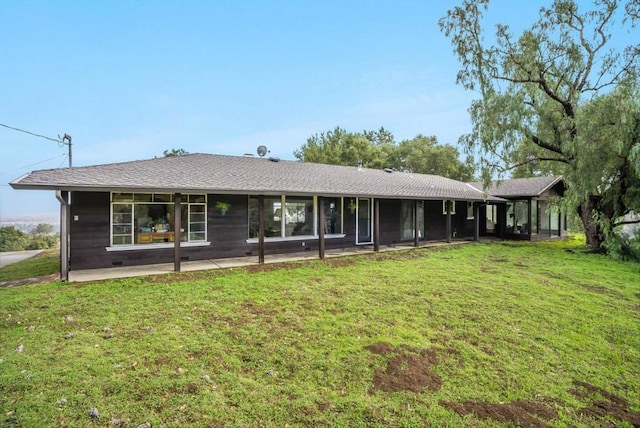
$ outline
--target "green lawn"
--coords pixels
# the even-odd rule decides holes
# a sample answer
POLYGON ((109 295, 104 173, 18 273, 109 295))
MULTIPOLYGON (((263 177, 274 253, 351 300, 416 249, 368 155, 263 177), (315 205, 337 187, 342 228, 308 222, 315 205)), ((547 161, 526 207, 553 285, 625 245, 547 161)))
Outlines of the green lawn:
POLYGON ((280 265, 77 284, 57 283, 0 289, 0 426, 134 426, 149 422, 153 427, 214 426, 350 426, 474 426, 623 426, 640 425, 640 266, 581 252, 575 241, 534 244, 518 243, 473 244, 280 265), (97 420, 88 416, 91 407, 100 411, 97 420))
POLYGON ((0 281, 7 281, 20 280, 29 278, 40 277, 59 273, 60 269, 59 249, 49 249, 43 251, 34 257, 23 261, 0 268, 0 281))

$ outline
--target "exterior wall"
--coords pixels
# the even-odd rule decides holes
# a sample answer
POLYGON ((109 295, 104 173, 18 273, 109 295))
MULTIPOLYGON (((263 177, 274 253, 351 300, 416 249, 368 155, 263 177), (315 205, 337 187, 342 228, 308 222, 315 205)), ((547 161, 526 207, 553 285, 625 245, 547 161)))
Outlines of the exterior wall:
MULTIPOLYGON (((74 270, 165 263, 172 263, 174 259, 174 248, 140 248, 124 251, 106 251, 110 244, 110 194, 106 192, 97 193, 89 192, 72 192, 70 212, 71 219, 70 232, 70 268, 74 270)), ((233 257, 252 256, 258 255, 258 243, 246 243, 248 236, 248 195, 213 195, 209 194, 207 200, 207 235, 210 246, 182 247, 181 252, 183 260, 191 261, 233 257), (220 199, 231 204, 231 209, 223 216, 214 206, 220 199)), ((304 241, 265 242, 265 254, 274 254, 298 252, 303 250, 318 251, 318 238, 312 238, 304 241)), ((346 238, 330 238, 325 240, 325 249, 343 248, 355 245, 355 215, 345 208, 343 216, 343 228, 346 238)), ((348 204, 349 198, 344 198, 344 205, 348 204)))
MULTIPOLYGON (((73 192, 71 197, 70 256, 70 266, 72 270, 165 263, 172 263, 174 259, 174 248, 141 247, 131 250, 107 251, 110 244, 110 217, 111 213, 110 194, 106 192, 73 192)), ((209 194, 207 198, 207 238, 211 245, 181 248, 182 259, 192 261, 258 255, 258 242, 248 242, 249 199, 247 195, 223 195, 209 194), (232 206, 224 216, 214 207, 218 201, 228 202, 232 206)), ((413 240, 402 240, 401 200, 380 200, 380 245, 389 245, 413 240)), ((442 201, 424 201, 424 236, 420 240, 446 240, 446 216, 442 212, 442 201)), ((347 209, 350 198, 344 197, 343 202, 343 231, 346 237, 325 239, 325 249, 346 248, 356 245, 356 214, 347 209)), ((309 251, 318 252, 319 238, 315 237, 303 240, 265 241, 265 255, 309 251)), ((456 206, 456 213, 451 216, 452 237, 456 239, 472 238, 475 220, 467 220, 467 203, 459 200, 456 206)))
MULTIPOLYGON (((443 212, 443 205, 442 201, 424 201, 425 223, 425 240, 431 241, 436 240, 446 240, 447 236, 446 227, 447 217, 443 212)), ((467 219, 467 201, 456 201, 456 213, 451 215, 451 230, 453 239, 469 239, 473 238, 475 219, 467 219)))

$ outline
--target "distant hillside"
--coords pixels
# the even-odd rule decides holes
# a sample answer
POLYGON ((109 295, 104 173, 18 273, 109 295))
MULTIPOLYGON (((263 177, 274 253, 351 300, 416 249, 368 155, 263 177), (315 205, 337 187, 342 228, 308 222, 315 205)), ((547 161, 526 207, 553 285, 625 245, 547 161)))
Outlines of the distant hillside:
POLYGON ((31 215, 29 216, 9 216, 0 218, 0 227, 8 226, 12 226, 26 233, 30 232, 39 224, 44 223, 53 225, 56 233, 59 232, 59 217, 55 215, 31 215))

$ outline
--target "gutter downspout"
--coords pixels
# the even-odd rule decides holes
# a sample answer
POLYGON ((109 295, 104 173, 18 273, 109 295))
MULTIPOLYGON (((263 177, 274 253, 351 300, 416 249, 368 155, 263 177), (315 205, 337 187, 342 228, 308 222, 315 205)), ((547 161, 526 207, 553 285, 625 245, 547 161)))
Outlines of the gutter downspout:
POLYGON ((56 190, 56 197, 60 203, 60 280, 64 282, 69 280, 69 212, 68 191, 56 190))

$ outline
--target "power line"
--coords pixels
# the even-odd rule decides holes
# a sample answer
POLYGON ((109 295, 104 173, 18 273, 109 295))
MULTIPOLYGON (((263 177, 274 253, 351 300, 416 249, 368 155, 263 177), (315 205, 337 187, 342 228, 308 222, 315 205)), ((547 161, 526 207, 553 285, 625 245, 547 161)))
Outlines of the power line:
POLYGON ((29 134, 38 137, 53 141, 58 143, 59 147, 63 147, 64 145, 68 145, 68 154, 69 168, 73 167, 72 166, 72 137, 65 133, 63 137, 58 136, 58 139, 51 138, 46 136, 28 131, 0 123, 0 126, 6 127, 6 128, 29 134))
POLYGON ((0 126, 21 132, 22 132, 38 137, 42 138, 59 143, 61 143, 63 140, 59 138, 57 139, 52 138, 42 135, 38 134, 18 128, 13 127, 5 124, 0 123, 0 126))
POLYGON ((37 165, 56 159, 60 157, 64 157, 63 162, 67 159, 66 158, 67 155, 63 153, 64 154, 59 154, 55 156, 35 163, 17 168, 14 170, 2 172, 1 171, 0 175, 5 175, 13 171, 18 171, 26 169, 31 167, 37 165))

